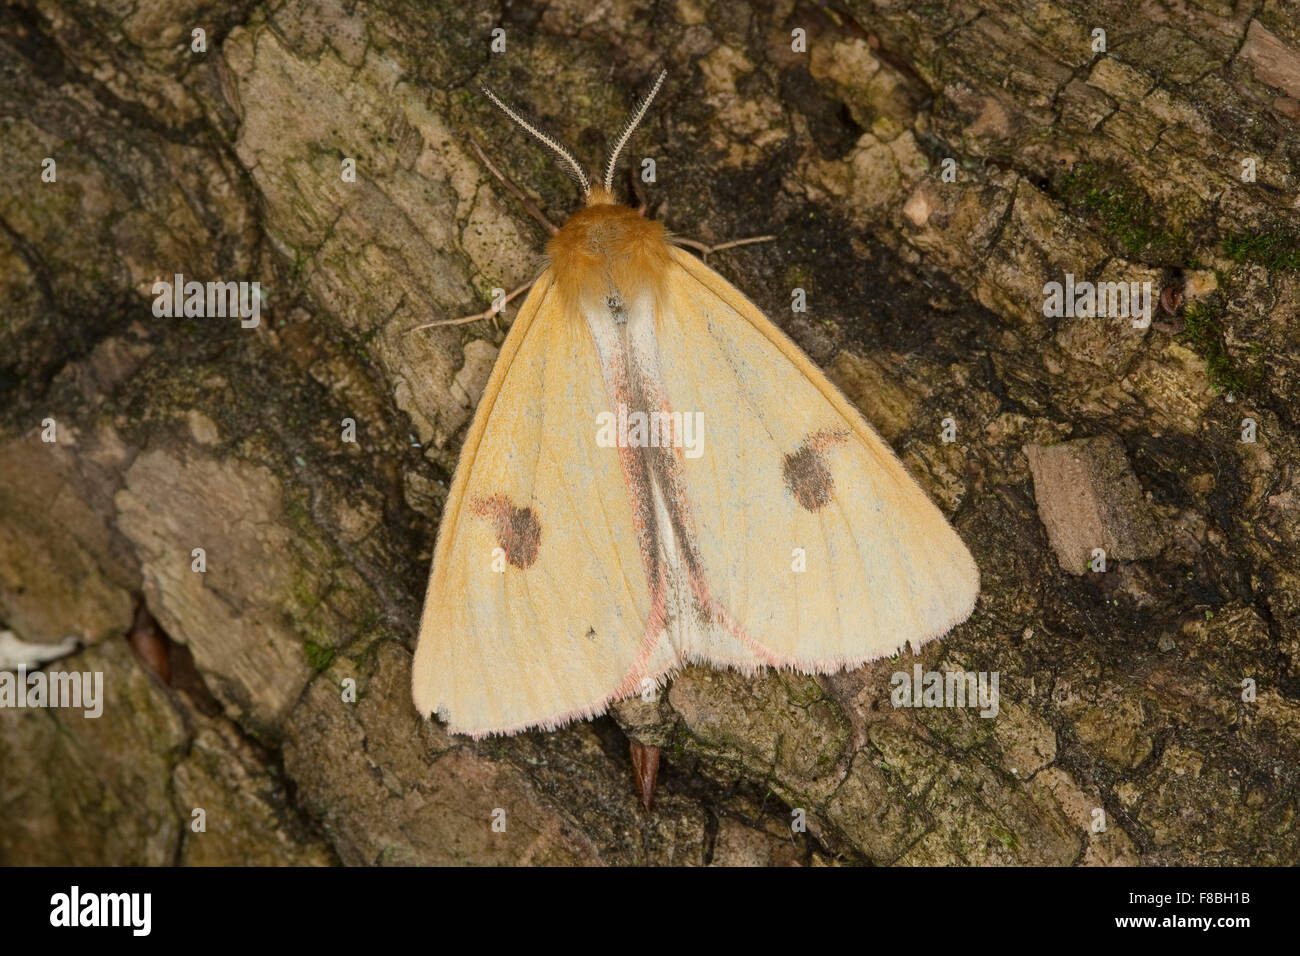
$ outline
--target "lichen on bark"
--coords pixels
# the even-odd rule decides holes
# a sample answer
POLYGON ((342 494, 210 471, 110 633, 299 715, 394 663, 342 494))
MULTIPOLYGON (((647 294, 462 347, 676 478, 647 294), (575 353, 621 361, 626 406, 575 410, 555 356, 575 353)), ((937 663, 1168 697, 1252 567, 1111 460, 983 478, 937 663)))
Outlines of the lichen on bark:
POLYGON ((1203 4, 1012 0, 991 4, 639 2, 518 4, 291 1, 279 4, 64 4, 29 0, 0 12, 0 627, 34 643, 76 634, 86 646, 57 666, 105 673, 105 718, 0 708, 0 764, 5 767, 0 863, 1242 864, 1295 862, 1300 725, 1300 423, 1300 275, 1294 218, 1300 171, 1300 17, 1285 4, 1203 4), (889 682, 911 656, 820 679, 686 669, 663 695, 557 731, 470 742, 414 715, 408 673, 432 543, 459 445, 508 320, 407 335, 419 323, 475 311, 537 273, 546 236, 482 165, 472 141, 557 222, 577 203, 564 171, 474 92, 492 84, 594 165, 645 81, 665 65, 671 77, 632 154, 657 160, 649 210, 676 232, 708 242, 774 232, 778 241, 717 254, 710 261, 773 317, 871 419, 963 535, 981 567, 983 594, 973 618, 917 657, 924 668, 999 672, 999 715, 894 707, 889 682), (1125 501, 1090 495, 1098 519, 1139 512, 1159 530, 1094 573, 1061 566, 1025 449, 1106 450, 1125 501), (1044 286, 1068 274, 1091 281, 1149 281, 1175 308, 1155 311, 1151 325, 1043 315, 1044 286), (266 296, 261 324, 153 316, 152 283, 175 275, 259 281, 266 296), (628 737, 665 748, 657 809, 646 816, 629 786, 628 737), (176 666, 163 682, 124 640, 140 605, 162 626, 176 666), (207 50, 191 50, 190 24, 205 25, 207 50), (790 314, 793 287, 806 290, 809 312, 790 314), (505 29, 506 53, 490 52, 492 29, 505 29), (41 181, 42 158, 56 159, 57 181, 41 181))

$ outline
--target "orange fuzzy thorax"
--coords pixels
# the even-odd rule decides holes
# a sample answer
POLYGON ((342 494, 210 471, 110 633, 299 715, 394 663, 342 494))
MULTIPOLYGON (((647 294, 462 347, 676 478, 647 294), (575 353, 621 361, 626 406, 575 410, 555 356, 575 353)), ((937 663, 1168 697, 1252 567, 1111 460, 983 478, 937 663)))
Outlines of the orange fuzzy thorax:
POLYGON ((610 193, 599 186, 594 186, 587 207, 573 214, 547 246, 554 277, 555 287, 567 309, 593 305, 616 294, 628 303, 648 294, 656 300, 661 299, 670 260, 664 225, 642 217, 636 210, 615 203, 610 193))

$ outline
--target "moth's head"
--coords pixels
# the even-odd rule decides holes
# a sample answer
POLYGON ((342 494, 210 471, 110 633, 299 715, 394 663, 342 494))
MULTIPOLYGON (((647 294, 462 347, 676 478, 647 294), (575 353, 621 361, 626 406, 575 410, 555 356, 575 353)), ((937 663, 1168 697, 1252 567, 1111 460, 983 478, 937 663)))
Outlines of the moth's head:
POLYGON ((611 190, 600 183, 596 183, 588 191, 586 197, 586 204, 588 207, 601 205, 616 204, 617 202, 611 190))
POLYGON ((668 75, 665 69, 659 75, 651 89, 632 110, 613 147, 606 165, 603 183, 599 180, 593 183, 571 152, 556 140, 525 119, 487 88, 483 88, 482 92, 513 121, 557 154, 582 191, 587 207, 616 203, 613 193, 613 178, 618 158, 632 135, 644 117, 650 105, 668 75))

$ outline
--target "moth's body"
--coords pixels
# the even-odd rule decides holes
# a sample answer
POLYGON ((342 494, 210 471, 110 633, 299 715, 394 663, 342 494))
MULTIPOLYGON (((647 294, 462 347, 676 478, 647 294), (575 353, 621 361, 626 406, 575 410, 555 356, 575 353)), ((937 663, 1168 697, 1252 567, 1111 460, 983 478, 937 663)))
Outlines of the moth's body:
POLYGON ((470 430, 444 513, 415 661, 413 692, 421 714, 439 713, 452 731, 477 736, 561 725, 664 680, 685 662, 703 661, 751 672, 767 664, 818 673, 850 667, 940 635, 970 614, 978 587, 978 573, 964 545, 870 427, 812 364, 737 291, 701 262, 668 242, 664 227, 620 206, 600 187, 549 243, 550 266, 536 282, 507 338, 470 430), (694 460, 671 442, 600 448, 595 439, 598 415, 618 408, 660 414, 704 412, 704 452, 694 460))
MULTIPOLYGON (((566 313, 579 315, 594 344, 600 367, 600 379, 610 408, 659 415, 671 423, 674 406, 664 382, 658 334, 660 303, 667 297, 672 255, 663 226, 613 202, 604 190, 596 190, 587 208, 572 217, 548 247, 557 293, 566 313)), ((684 659, 708 659, 705 648, 726 652, 730 660, 752 666, 757 663, 719 624, 723 616, 710 598, 697 545, 689 500, 683 486, 681 453, 670 442, 621 446, 617 449, 649 594, 648 616, 637 661, 613 696, 626 696, 645 678, 658 679, 684 659)))
MULTIPOLYGON (((479 736, 555 726, 603 712, 610 702, 659 684, 684 663, 696 661, 753 672, 767 664, 812 673, 848 668, 939 636, 970 615, 978 592, 978 572, 964 544, 879 437, 816 367, 740 293, 707 266, 668 242, 664 227, 614 203, 610 191, 617 158, 665 78, 662 74, 617 138, 602 185, 593 186, 570 153, 485 90, 494 103, 567 162, 589 202, 556 233, 548 248, 550 265, 533 286, 503 346, 467 436, 443 514, 413 666, 413 701, 422 715, 438 714, 453 732, 479 736), (618 420, 618 441, 604 442, 601 421, 618 420)), ((631 741, 634 778, 646 809, 651 806, 659 749, 631 741)))

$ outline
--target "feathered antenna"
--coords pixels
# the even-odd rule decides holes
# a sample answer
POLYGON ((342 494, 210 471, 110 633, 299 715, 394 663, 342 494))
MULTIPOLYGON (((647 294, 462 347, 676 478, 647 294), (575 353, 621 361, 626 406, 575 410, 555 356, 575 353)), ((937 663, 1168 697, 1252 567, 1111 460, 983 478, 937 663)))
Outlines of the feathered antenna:
POLYGON ((483 87, 482 92, 500 109, 521 128, 531 134, 556 153, 568 165, 570 174, 574 177, 582 190, 584 199, 590 194, 590 181, 572 154, 556 140, 530 123, 493 93, 490 89, 483 87))
POLYGON ((640 102, 632 111, 614 147, 609 159, 604 180, 605 189, 612 192, 613 177, 616 163, 621 152, 646 113, 651 103, 665 80, 667 73, 666 68, 659 75, 653 86, 640 102))

